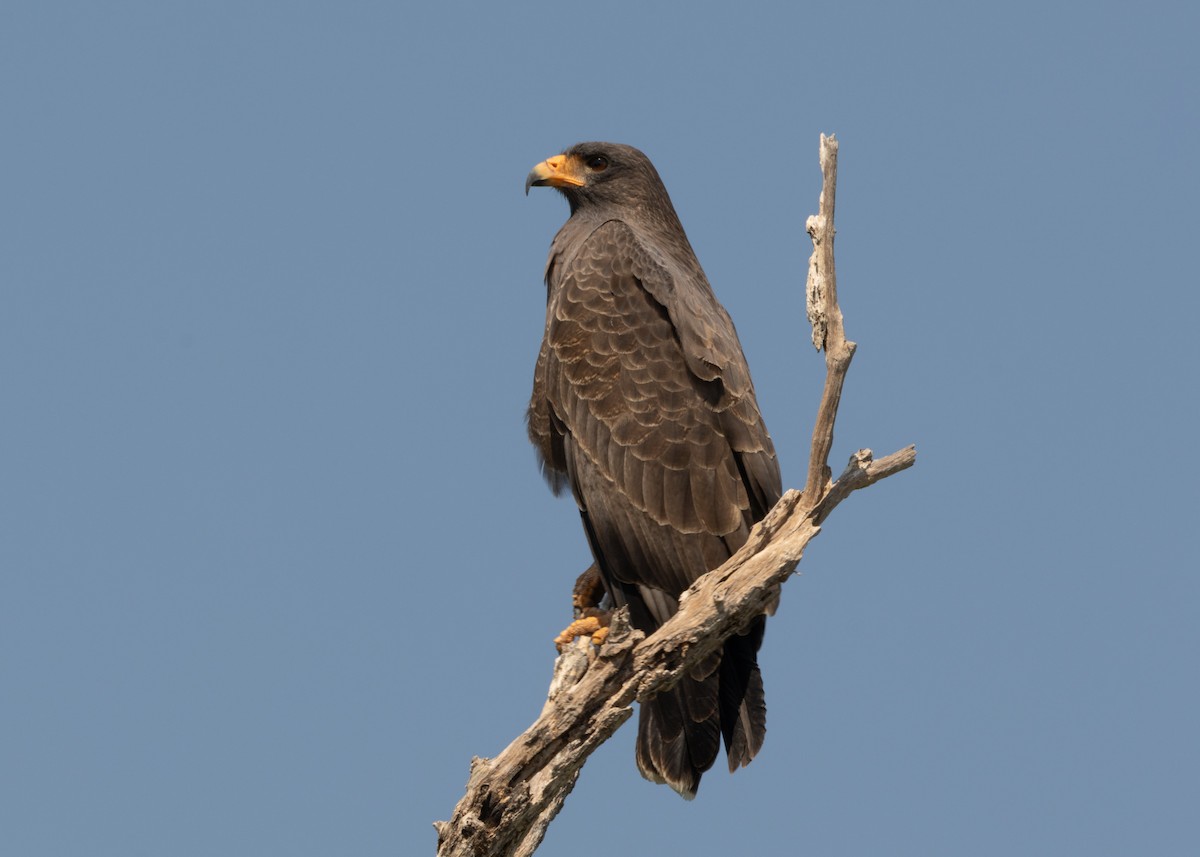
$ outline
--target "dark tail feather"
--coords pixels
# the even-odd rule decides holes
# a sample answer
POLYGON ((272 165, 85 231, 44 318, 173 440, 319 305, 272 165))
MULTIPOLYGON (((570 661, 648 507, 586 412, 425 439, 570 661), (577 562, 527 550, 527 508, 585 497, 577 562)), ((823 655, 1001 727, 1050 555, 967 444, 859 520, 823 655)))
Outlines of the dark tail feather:
POLYGON ((758 617, 743 634, 735 635, 726 642, 720 670, 720 721, 730 772, 749 764, 761 748, 765 737, 766 725, 766 705, 761 675, 757 662, 757 652, 761 644, 765 630, 765 617, 758 617))
POLYGON ((714 656, 672 688, 656 695, 640 705, 636 755, 637 765, 643 776, 652 782, 666 783, 687 800, 695 796, 702 773, 712 766, 720 747, 720 716, 717 702, 719 695, 719 656, 714 656))

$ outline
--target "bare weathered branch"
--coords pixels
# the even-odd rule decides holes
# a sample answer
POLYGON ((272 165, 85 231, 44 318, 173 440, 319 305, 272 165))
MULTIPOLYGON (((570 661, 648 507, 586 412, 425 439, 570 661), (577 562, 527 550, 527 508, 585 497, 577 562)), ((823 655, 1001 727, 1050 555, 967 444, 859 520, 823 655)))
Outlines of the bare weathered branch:
POLYGON ((820 163, 823 175, 823 186, 819 199, 818 214, 808 218, 806 228, 815 248, 810 258, 806 290, 807 313, 812 327, 812 341, 818 350, 825 349, 827 376, 814 428, 805 488, 806 495, 812 497, 825 491, 832 475, 827 461, 832 448, 834 427, 845 377, 857 345, 846 339, 842 315, 837 297, 836 271, 834 261, 836 175, 838 147, 836 137, 820 136, 820 163))
POLYGON ((466 792, 449 822, 435 822, 440 857, 495 857, 533 854, 570 792, 588 756, 632 715, 632 703, 666 689, 769 606, 779 587, 794 571, 808 542, 820 532, 820 525, 849 494, 913 465, 916 449, 911 446, 875 461, 869 449, 856 452, 836 482, 831 483, 828 459, 841 389, 855 346, 846 340, 837 295, 833 256, 833 226, 837 141, 821 135, 821 162, 824 178, 818 215, 807 223, 814 245, 808 280, 808 301, 815 345, 826 350, 827 376, 813 437, 805 491, 788 491, 751 533, 746 543, 729 561, 697 580, 681 597, 679 611, 648 638, 630 627, 623 611, 615 612, 608 638, 597 653, 583 637, 559 656, 546 705, 535 723, 492 760, 474 759, 466 792))

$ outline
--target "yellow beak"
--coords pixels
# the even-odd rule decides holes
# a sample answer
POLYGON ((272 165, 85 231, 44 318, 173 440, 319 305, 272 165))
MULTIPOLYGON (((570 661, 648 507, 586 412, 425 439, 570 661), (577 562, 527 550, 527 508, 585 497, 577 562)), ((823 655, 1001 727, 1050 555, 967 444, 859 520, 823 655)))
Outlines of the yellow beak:
POLYGON ((572 187, 577 187, 585 185, 586 181, 582 176, 581 165, 577 158, 570 158, 561 154, 552 157, 536 165, 527 176, 525 187, 526 196, 531 186, 572 187))

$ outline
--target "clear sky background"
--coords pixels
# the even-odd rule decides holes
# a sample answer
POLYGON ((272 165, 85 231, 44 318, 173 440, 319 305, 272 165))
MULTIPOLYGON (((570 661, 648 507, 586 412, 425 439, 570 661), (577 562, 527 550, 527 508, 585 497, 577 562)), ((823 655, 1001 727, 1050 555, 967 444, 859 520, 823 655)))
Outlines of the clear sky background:
POLYGON ((543 260, 567 205, 548 189, 521 195, 531 165, 581 139, 608 139, 640 146, 658 165, 704 267, 740 331, 789 487, 800 487, 823 368, 804 319, 805 218, 817 208, 819 132, 840 137, 838 276, 849 337, 860 343, 844 395, 833 458, 918 444, 917 467, 855 496, 836 511, 788 585, 762 651, 770 734, 755 764, 729 777, 720 761, 690 805, 636 774, 631 723, 590 760, 541 853, 904 855, 1187 854, 1200 842, 1197 393, 1200 16, 1192 3, 787 4, 731 3, 7 3, 0 9, 0 852, 9 855, 426 855, 464 789, 471 755, 494 755, 538 715, 586 546, 572 503, 553 499, 540 478, 522 425, 544 314, 543 260))

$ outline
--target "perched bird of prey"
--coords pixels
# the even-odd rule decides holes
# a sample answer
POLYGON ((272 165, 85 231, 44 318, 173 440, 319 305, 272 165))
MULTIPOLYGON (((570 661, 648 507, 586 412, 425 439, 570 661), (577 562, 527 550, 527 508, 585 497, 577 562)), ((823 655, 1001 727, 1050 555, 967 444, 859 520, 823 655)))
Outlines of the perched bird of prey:
MULTIPOLYGON (((632 624, 649 635, 677 611, 679 595, 700 576, 727 560, 781 495, 781 475, 733 323, 717 299, 693 251, 656 169, 639 149, 611 143, 580 143, 532 168, 525 186, 552 186, 567 198, 571 215, 552 242, 546 269, 547 315, 528 414, 529 434, 554 493, 569 485, 606 592, 615 607, 628 606, 632 624)), ((644 702, 640 708, 636 758, 642 775, 694 798, 702 774, 714 763, 723 736, 731 772, 753 760, 765 735, 765 703, 757 656, 766 625, 761 615, 673 687, 644 702)))

